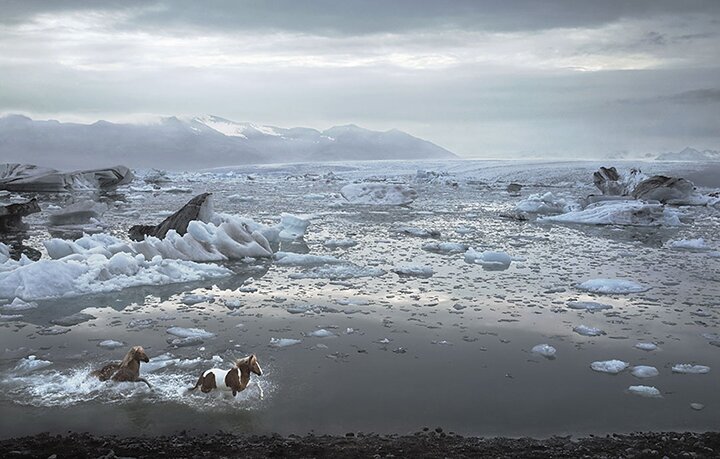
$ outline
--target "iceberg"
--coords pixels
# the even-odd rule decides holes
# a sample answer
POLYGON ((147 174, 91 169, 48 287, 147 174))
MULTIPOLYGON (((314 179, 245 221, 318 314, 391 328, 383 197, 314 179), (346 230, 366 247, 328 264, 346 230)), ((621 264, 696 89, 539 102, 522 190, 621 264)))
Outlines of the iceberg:
POLYGON ((464 258, 467 263, 475 264, 479 264, 488 270, 507 270, 513 260, 511 256, 504 252, 487 251, 481 252, 477 252, 471 246, 465 253, 464 258))
POLYGON ((602 330, 598 328, 586 326, 584 325, 580 325, 573 328, 573 331, 581 335, 594 337, 604 335, 607 334, 602 330))
POLYGON ((672 373, 689 374, 705 374, 710 372, 710 366, 687 364, 676 364, 672 366, 672 373))
POLYGON ((415 189, 404 185, 396 184, 370 183, 360 183, 358 184, 348 184, 341 188, 340 192, 345 199, 352 204, 373 205, 407 205, 413 202, 417 197, 417 193, 415 189))
POLYGON ((546 344, 538 344, 531 349, 531 352, 538 354, 544 357, 549 359, 554 358, 557 349, 550 345, 546 344))
POLYGON ((599 278, 589 280, 582 283, 577 286, 578 289, 594 293, 607 294, 620 294, 641 293, 649 290, 649 288, 633 281, 622 279, 609 279, 599 278))
POLYGON ((650 226, 678 226, 682 225, 679 212, 668 208, 659 203, 650 203, 641 201, 625 200, 613 200, 609 201, 602 201, 590 204, 583 209, 569 212, 559 215, 540 217, 537 221, 547 221, 551 222, 596 225, 650 226))
POLYGON ((410 276, 427 278, 432 276, 434 273, 432 267, 419 265, 415 264, 407 264, 403 265, 400 265, 394 268, 392 271, 401 276, 410 276))
POLYGON ((659 375, 659 371, 654 366, 648 366, 640 365, 638 366, 634 366, 631 371, 632 375, 639 378, 647 378, 654 377, 659 375))
POLYGON ((628 387, 628 392, 632 394, 650 398, 662 398, 661 392, 657 388, 650 386, 638 385, 628 387))
POLYGON ((591 369, 595 371, 600 372, 612 374, 617 374, 623 371, 629 367, 629 363, 619 360, 609 360, 605 361, 596 361, 591 363, 591 369))
POLYGON ((40 167, 30 164, 6 163, 0 165, 0 190, 5 190, 25 192, 58 192, 72 190, 82 190, 109 189, 128 184, 132 181, 134 177, 131 171, 125 166, 116 166, 104 169, 84 170, 64 173, 50 168, 40 167))

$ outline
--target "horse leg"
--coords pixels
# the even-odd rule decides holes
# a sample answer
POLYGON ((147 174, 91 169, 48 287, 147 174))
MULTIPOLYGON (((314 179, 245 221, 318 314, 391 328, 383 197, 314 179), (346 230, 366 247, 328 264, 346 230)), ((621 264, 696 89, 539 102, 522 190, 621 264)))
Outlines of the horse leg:
POLYGON ((152 387, 148 381, 146 379, 138 377, 139 378, 135 379, 135 382, 145 382, 143 383, 147 384, 148 388, 152 388, 152 387))

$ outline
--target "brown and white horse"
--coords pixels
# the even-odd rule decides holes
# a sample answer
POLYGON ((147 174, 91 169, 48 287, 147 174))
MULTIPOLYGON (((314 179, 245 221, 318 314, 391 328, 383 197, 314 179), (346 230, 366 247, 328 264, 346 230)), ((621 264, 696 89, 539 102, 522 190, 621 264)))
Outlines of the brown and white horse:
POLYGON ((232 369, 226 370, 215 368, 204 371, 199 378, 195 386, 187 390, 192 392, 200 386, 202 393, 207 393, 214 389, 228 390, 231 391, 233 396, 242 391, 246 388, 250 381, 250 375, 253 373, 259 376, 263 374, 255 354, 238 360, 232 369))
POLYGON ((91 375, 98 377, 102 381, 112 380, 118 382, 143 382, 151 387, 147 380, 139 376, 140 362, 149 362, 149 358, 141 346, 134 346, 128 352, 120 363, 113 363, 106 365, 100 369, 92 372, 91 375))

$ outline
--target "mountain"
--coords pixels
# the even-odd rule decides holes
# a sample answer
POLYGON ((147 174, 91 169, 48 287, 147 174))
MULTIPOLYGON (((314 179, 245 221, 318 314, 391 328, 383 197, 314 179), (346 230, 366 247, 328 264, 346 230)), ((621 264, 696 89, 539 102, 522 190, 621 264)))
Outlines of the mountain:
POLYGON ((256 163, 303 162, 334 160, 426 159, 457 158, 453 153, 432 143, 394 129, 386 132, 373 131, 353 125, 337 126, 323 131, 307 128, 283 128, 236 122, 212 115, 190 118, 167 117, 151 124, 123 124, 100 121, 91 124, 63 123, 53 120, 34 120, 22 115, 8 115, 0 119, 0 158, 7 162, 33 163, 62 169, 100 167, 110 164, 122 163, 134 168, 155 167, 168 169, 201 168, 256 163))
POLYGON ((661 154, 656 157, 656 160, 665 161, 720 161, 720 151, 710 150, 705 150, 701 151, 688 147, 677 153, 670 152, 661 154))

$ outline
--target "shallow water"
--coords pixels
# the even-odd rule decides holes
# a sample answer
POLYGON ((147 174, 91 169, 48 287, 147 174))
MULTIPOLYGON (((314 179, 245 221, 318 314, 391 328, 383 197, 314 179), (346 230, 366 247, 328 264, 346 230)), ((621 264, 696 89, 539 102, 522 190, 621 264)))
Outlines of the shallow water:
MULTIPOLYGON (((290 433, 407 432, 438 425, 457 433, 479 435, 539 436, 648 430, 709 430, 720 426, 719 339, 720 259, 708 253, 669 249, 667 241, 701 237, 717 251, 719 244, 720 212, 713 208, 681 208, 689 223, 679 228, 634 228, 547 224, 509 220, 500 216, 522 198, 503 191, 511 180, 525 185, 521 196, 550 190, 558 196, 579 197, 593 192, 591 174, 598 163, 526 163, 475 162, 363 163, 256 167, 182 175, 176 186, 214 193, 214 209, 270 223, 283 211, 313 216, 304 241, 282 245, 281 250, 335 256, 360 266, 383 269, 383 276, 344 279, 298 278, 306 268, 263 263, 226 263, 237 275, 209 282, 128 289, 118 293, 39 301, 39 308, 23 311, 21 320, 0 322, 0 433, 7 436, 49 431, 84 430, 100 433, 155 434, 181 430, 290 433), (265 372, 235 399, 222 394, 185 393, 204 369, 254 352, 265 372), (420 197, 409 207, 370 207, 342 204, 338 192, 345 183, 367 177, 413 184, 420 197), (174 357, 173 364, 143 374, 153 386, 102 383, 86 378, 89 370, 122 357, 131 345, 143 345, 154 367, 174 357), (507 269, 495 270, 464 262, 463 253, 446 255, 421 250, 422 245, 434 240, 462 243, 481 250, 506 251, 515 259, 507 269), (646 292, 623 295, 590 295, 575 286, 592 278, 627 278, 650 288, 646 292), (627 370, 616 376, 591 371, 591 362, 612 359, 657 367, 660 375, 640 380, 627 370), (168 327, 202 328, 216 335, 200 345, 176 348, 168 344, 168 327), (39 334, 56 320, 82 311, 95 317, 56 335, 39 334), (432 267, 434 274, 429 278, 397 276, 391 269, 409 263, 432 267), (53 364, 25 375, 13 371, 18 361, 32 354, 53 364), (391 231, 398 225, 440 230, 440 239, 421 238, 391 231), (710 374, 672 374, 671 367, 679 362, 711 366, 710 374), (592 313, 567 307, 571 300, 604 302, 613 308, 592 313), (663 398, 645 398, 626 392, 633 385, 657 386, 663 398), (447 172, 432 183, 413 183, 417 168, 447 172), (529 351, 544 342, 558 349, 552 361, 529 351), (359 243, 349 248, 328 249, 322 244, 328 239, 350 239, 359 243), (600 328, 605 335, 584 337, 572 330, 579 325, 600 328), (280 348, 269 346, 271 338, 301 339, 301 344, 280 348), (210 295, 214 301, 185 304, 182 300, 187 293, 210 295), (111 351, 96 345, 107 338, 127 344, 111 351), (655 342, 659 349, 647 352, 633 347, 638 342, 655 342), (336 337, 309 337, 317 329, 329 329, 336 337), (331 170, 342 180, 324 180, 317 176, 331 170), (690 409, 693 402, 705 404, 703 411, 690 409)), ((101 197, 112 204, 103 219, 110 234, 123 235, 132 223, 156 223, 189 200, 193 193, 143 192, 129 188, 101 197)), ((43 252, 41 241, 49 237, 42 214, 27 219, 31 226, 23 243, 43 252)), ((641 165, 649 173, 698 166, 655 163, 641 165)), ((40 199, 60 206, 73 197, 53 194, 40 199)))

